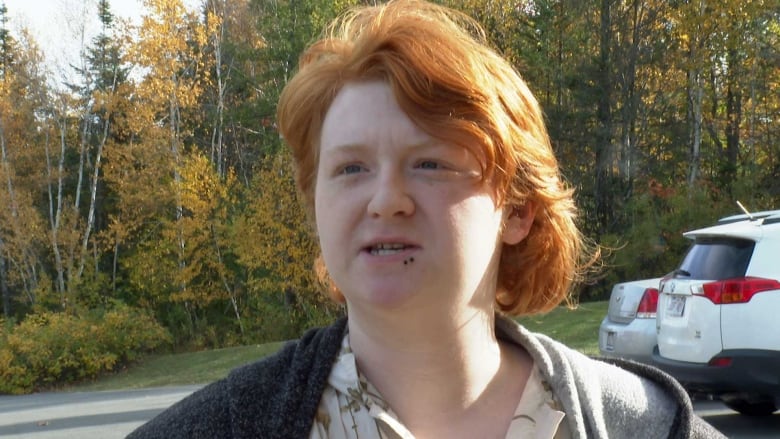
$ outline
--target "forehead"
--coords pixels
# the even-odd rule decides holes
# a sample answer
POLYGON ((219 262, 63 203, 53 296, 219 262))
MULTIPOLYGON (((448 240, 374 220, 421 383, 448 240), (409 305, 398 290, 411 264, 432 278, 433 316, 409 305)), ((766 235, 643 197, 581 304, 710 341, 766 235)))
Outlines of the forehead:
POLYGON ((391 87, 384 81, 347 83, 335 97, 326 114, 321 131, 320 147, 322 151, 345 146, 399 144, 417 144, 431 142, 431 137, 416 125, 403 111, 398 104, 391 87))

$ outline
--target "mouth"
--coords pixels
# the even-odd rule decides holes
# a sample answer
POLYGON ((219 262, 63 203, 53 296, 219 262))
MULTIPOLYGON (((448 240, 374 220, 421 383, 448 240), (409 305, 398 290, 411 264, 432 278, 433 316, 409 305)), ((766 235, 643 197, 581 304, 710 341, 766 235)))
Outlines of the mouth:
POLYGON ((396 254, 401 253, 407 250, 414 248, 414 246, 408 244, 400 243, 378 243, 366 247, 364 250, 374 256, 383 256, 396 254))

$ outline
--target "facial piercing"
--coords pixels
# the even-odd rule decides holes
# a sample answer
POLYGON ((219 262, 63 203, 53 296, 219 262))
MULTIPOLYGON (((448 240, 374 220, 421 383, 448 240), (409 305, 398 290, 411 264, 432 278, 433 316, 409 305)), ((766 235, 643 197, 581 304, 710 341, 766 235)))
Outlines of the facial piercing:
POLYGON ((414 262, 414 257, 410 257, 409 259, 406 259, 403 261, 404 265, 408 265, 409 263, 414 262))

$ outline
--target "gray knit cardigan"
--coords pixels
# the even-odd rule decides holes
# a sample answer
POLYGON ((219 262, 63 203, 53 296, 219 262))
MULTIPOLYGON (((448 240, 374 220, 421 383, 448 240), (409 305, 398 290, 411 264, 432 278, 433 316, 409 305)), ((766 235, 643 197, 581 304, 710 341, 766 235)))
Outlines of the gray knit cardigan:
MULTIPOLYGON (((341 319, 329 327, 310 330, 299 340, 291 342, 274 355, 235 370, 225 379, 212 383, 177 403, 129 435, 128 439, 223 438, 307 438, 333 363, 338 354, 347 319, 341 319)), ((531 333, 510 319, 499 317, 497 321, 497 333, 500 338, 512 341, 524 347, 531 355, 563 408, 573 438, 726 438, 694 413, 686 393, 676 381, 659 370, 641 364, 617 360, 591 359, 545 336, 531 333)))

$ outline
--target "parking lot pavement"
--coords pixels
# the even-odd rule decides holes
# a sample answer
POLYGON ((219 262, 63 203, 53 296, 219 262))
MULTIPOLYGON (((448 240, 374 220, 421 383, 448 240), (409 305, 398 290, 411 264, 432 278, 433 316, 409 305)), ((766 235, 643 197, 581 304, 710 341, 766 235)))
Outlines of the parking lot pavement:
POLYGON ((131 431, 174 403, 202 386, 181 386, 150 389, 117 391, 74 393, 47 393, 19 396, 0 396, 0 437, 7 438, 41 439, 45 438, 90 439, 102 439, 123 438, 131 431))
POLYGON ((697 414, 731 439, 775 439, 780 437, 780 412, 770 416, 744 416, 728 408, 719 401, 694 400, 694 408, 697 414))
MULTIPOLYGON (((57 438, 68 439, 113 439, 123 438, 130 432, 166 408, 202 386, 182 386, 137 390, 75 393, 49 393, 20 396, 0 396, 0 438, 45 439, 57 438)), ((695 401, 694 406, 697 413, 729 437, 739 439, 777 438, 780 431, 780 412, 773 416, 757 418, 741 416, 716 401, 695 401)))

